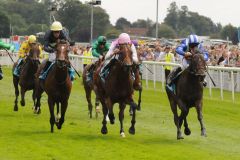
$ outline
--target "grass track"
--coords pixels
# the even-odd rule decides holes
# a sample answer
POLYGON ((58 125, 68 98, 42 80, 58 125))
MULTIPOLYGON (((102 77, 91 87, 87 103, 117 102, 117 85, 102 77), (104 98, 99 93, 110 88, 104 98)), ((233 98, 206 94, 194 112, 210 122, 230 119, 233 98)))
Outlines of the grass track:
MULTIPOLYGON (((151 89, 143 91, 143 95, 142 112, 137 112, 136 135, 132 136, 127 133, 130 126, 130 118, 126 108, 124 124, 126 138, 121 138, 119 134, 118 107, 114 108, 116 119, 115 125, 108 124, 108 135, 101 135, 100 131, 101 127, 102 115, 97 119, 89 119, 87 113, 87 105, 82 85, 80 80, 75 81, 70 99, 68 108, 62 130, 55 129, 55 133, 50 134, 49 114, 48 107, 46 103, 46 94, 42 99, 42 115, 34 115, 32 109, 31 92, 28 92, 26 98, 26 107, 19 107, 19 112, 13 112, 14 92, 10 70, 4 66, 3 70, 5 78, 0 83, 0 160, 18 160, 22 159, 37 160, 92 159, 94 160, 107 159, 170 159, 192 159, 196 160, 209 159, 213 160, 230 159, 240 160, 240 154, 240 93, 236 94, 237 103, 231 103, 231 96, 230 92, 224 92, 224 97, 229 100, 223 101, 219 100, 220 98, 219 90, 213 90, 214 97, 210 99, 207 95, 204 99, 204 107, 203 114, 208 136, 204 138, 200 136, 200 127, 195 110, 191 108, 188 118, 190 128, 192 132, 191 136, 185 136, 185 140, 176 141, 176 129, 173 122, 173 116, 170 110, 169 104, 165 93, 151 89)), ((205 96, 209 92, 205 90, 205 96)))

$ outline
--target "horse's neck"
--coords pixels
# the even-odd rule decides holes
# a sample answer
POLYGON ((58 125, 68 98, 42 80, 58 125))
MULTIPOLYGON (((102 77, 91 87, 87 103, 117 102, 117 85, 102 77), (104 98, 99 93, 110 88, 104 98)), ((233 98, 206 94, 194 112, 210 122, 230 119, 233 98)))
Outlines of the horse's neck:
POLYGON ((26 72, 26 74, 31 76, 35 74, 38 68, 38 64, 31 63, 28 59, 25 64, 23 66, 22 72, 26 72))
POLYGON ((200 86, 200 81, 198 77, 190 73, 190 72, 189 68, 188 68, 184 70, 182 76, 181 74, 181 79, 186 85, 191 86, 195 86, 199 84, 200 86))
POLYGON ((68 76, 68 70, 67 66, 62 68, 57 67, 56 63, 54 66, 53 72, 54 70, 54 76, 56 80, 56 81, 61 82, 67 81, 66 80, 68 76))
POLYGON ((112 78, 116 81, 117 84, 124 84, 128 83, 126 84, 130 83, 131 79, 131 71, 127 71, 123 68, 125 67, 123 67, 118 64, 115 65, 117 66, 114 66, 112 70, 111 70, 109 75, 112 74, 112 78))

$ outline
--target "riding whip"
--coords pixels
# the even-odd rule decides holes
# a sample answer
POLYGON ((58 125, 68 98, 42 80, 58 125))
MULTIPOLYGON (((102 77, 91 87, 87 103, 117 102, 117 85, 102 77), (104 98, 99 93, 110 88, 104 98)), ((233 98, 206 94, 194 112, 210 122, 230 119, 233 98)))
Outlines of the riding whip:
POLYGON ((4 49, 8 54, 13 63, 15 63, 12 57, 8 51, 7 49, 4 49))
MULTIPOLYGON (((214 81, 210 75, 207 69, 206 71, 207 73, 210 78, 210 79, 215 87, 216 87, 216 85, 214 81)), ((208 66, 207 67, 208 69, 208 66)))

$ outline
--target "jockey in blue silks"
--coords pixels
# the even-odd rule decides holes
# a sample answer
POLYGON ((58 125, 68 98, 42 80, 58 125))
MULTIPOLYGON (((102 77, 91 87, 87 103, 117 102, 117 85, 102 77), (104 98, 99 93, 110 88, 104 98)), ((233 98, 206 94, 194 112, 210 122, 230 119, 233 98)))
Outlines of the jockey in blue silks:
MULTIPOLYGON (((203 54, 205 61, 208 61, 209 57, 209 55, 207 51, 205 50, 200 42, 199 38, 197 35, 191 34, 193 35, 189 35, 187 39, 182 40, 181 44, 176 48, 176 52, 179 56, 182 63, 182 66, 177 68, 171 72, 169 76, 168 75, 167 83, 167 87, 172 90, 173 90, 173 86, 175 82, 175 81, 179 76, 182 72, 184 70, 189 66, 189 62, 186 58, 192 56, 192 54, 190 51, 194 49, 197 49, 203 54)), ((206 81, 204 81, 203 84, 205 86, 207 85, 206 81)))

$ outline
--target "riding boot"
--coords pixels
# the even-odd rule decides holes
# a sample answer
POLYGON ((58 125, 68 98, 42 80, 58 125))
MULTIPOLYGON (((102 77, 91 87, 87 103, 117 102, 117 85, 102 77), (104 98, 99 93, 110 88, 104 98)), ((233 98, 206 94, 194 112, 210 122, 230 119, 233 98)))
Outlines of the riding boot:
POLYGON ((175 69, 168 75, 166 85, 166 87, 173 92, 175 92, 175 85, 174 85, 176 81, 180 75, 181 71, 182 71, 181 67, 179 67, 175 69))
POLYGON ((136 65, 133 71, 134 71, 135 79, 133 84, 133 88, 136 90, 142 90, 141 81, 140 73, 139 66, 140 65, 136 65))
POLYGON ((71 65, 69 63, 68 68, 68 72, 70 76, 71 81, 74 81, 75 78, 76 80, 75 75, 75 71, 71 65))
POLYGON ((88 82, 88 83, 92 81, 93 77, 93 72, 95 68, 96 65, 94 64, 92 64, 87 71, 86 75, 87 77, 86 81, 88 82))
POLYGON ((0 80, 4 79, 3 78, 3 74, 2 69, 0 64, 0 80))
POLYGON ((46 64, 42 70, 40 74, 39 78, 43 80, 45 79, 47 75, 47 71, 50 66, 52 63, 51 61, 47 61, 46 64))
POLYGON ((20 75, 20 71, 21 73, 22 66, 24 62, 24 59, 22 58, 21 57, 18 61, 16 66, 13 72, 14 75, 19 77, 20 75))
POLYGON ((170 86, 174 83, 179 76, 181 74, 178 74, 182 71, 181 67, 179 67, 175 69, 168 75, 166 84, 170 86))
POLYGON ((101 78, 104 82, 107 75, 107 71, 109 71, 111 67, 112 67, 115 62, 115 60, 113 59, 111 60, 109 60, 111 61, 104 66, 103 67, 101 70, 100 75, 101 78))

